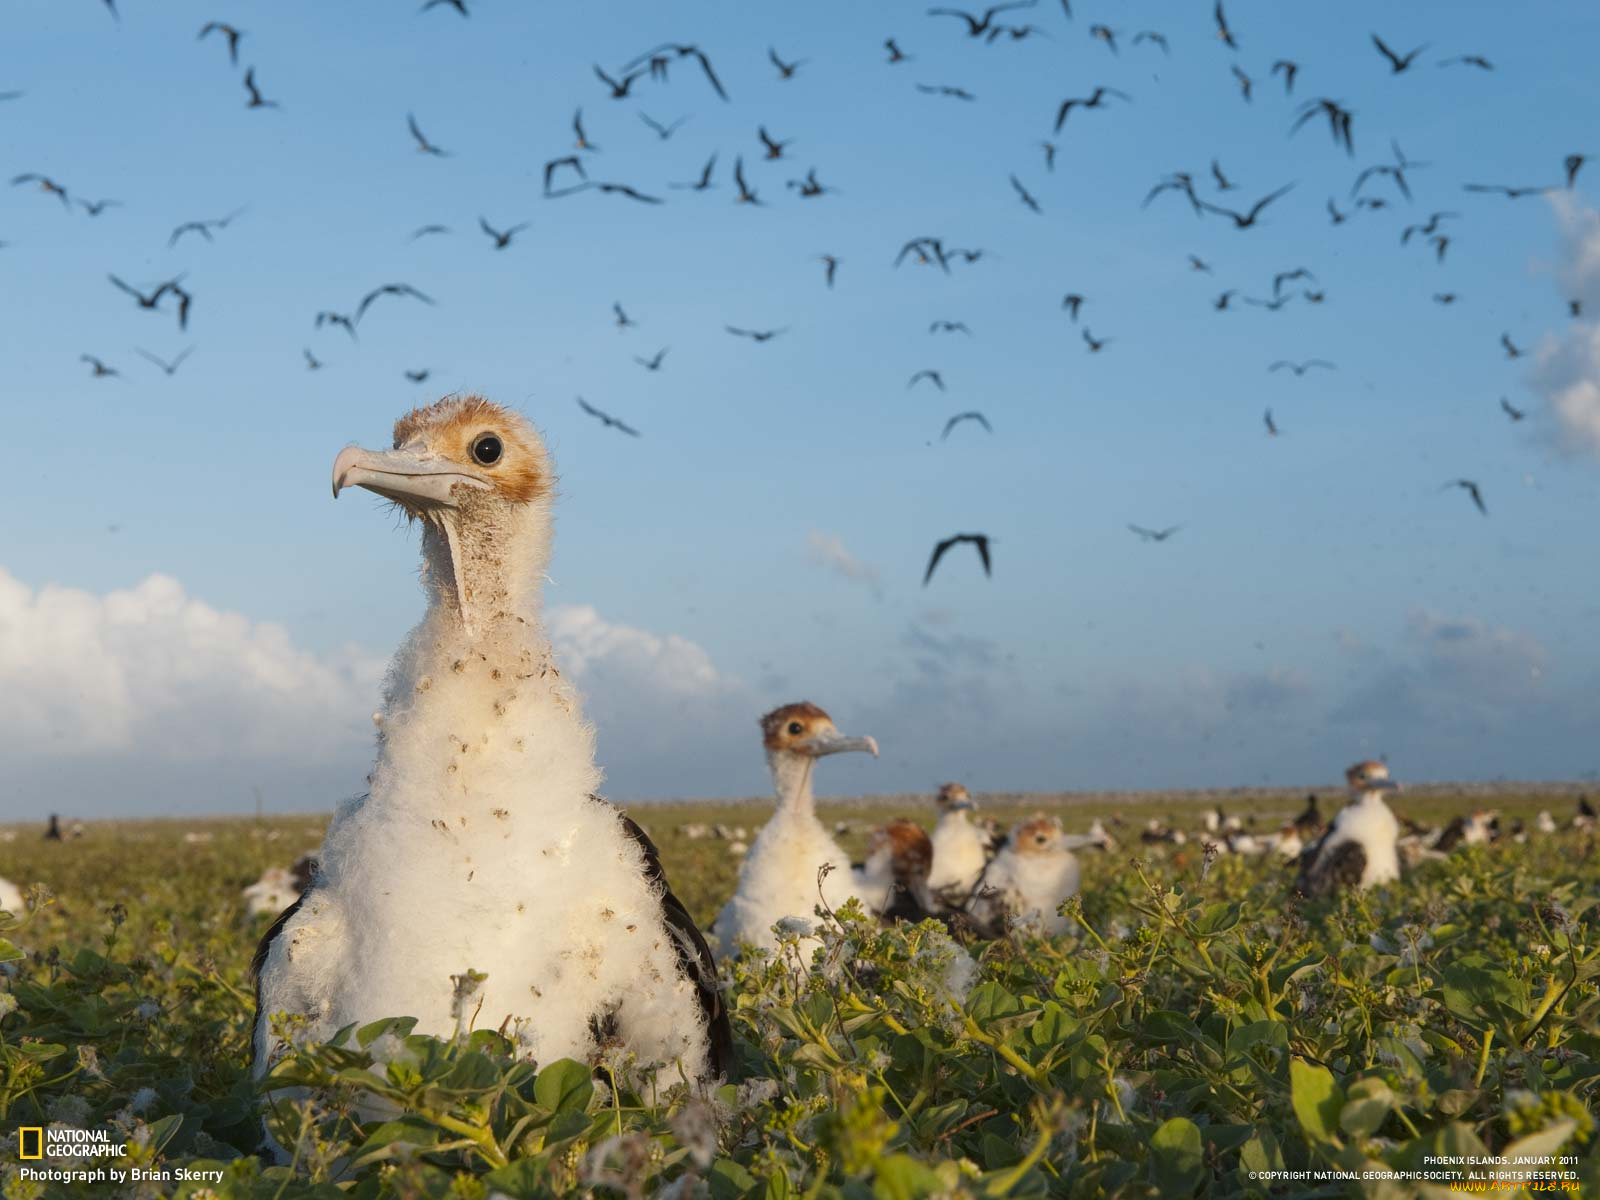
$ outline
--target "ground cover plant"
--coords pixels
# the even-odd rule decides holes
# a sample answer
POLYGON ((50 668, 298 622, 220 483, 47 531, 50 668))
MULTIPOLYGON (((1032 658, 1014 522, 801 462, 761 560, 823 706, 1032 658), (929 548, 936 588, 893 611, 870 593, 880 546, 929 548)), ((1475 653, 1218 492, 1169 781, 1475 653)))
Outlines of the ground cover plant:
MULTIPOLYGON (((20 1178, 12 1130, 23 1125, 111 1126, 130 1147, 121 1164, 170 1175, 123 1189, 148 1194, 247 1196, 672 1196, 755 1197, 1416 1195, 1416 1183, 1263 1180, 1277 1169, 1421 1167, 1426 1155, 1557 1155, 1585 1189, 1600 1182, 1593 1118, 1600 1048, 1595 908, 1600 870, 1593 837, 1569 832, 1468 849, 1415 867, 1399 885, 1328 903, 1293 905, 1283 862, 1124 842, 1111 852, 1087 855, 1069 935, 958 946, 935 924, 882 929, 850 911, 815 953, 795 946, 725 967, 737 1041, 740 1079, 704 1096, 666 1080, 647 1096, 620 1087, 617 1061, 520 1063, 493 1027, 466 1028, 452 1041, 415 1036, 401 1013, 325 1045, 301 1045, 276 1072, 268 1122, 293 1164, 270 1166, 254 1155, 264 1100, 248 1079, 249 954, 267 919, 247 916, 238 889, 318 841, 319 819, 264 821, 98 823, 80 840, 44 844, 33 827, 0 846, 0 873, 31 888, 30 912, 0 920, 0 1131, 0 1192, 10 1200, 72 1190, 20 1178), (362 1119, 360 1094, 388 1102, 381 1118, 362 1119), (178 1172, 221 1171, 221 1180, 180 1178, 178 1172)), ((730 891, 738 862, 725 839, 687 839, 682 826, 708 820, 755 830, 763 808, 650 807, 638 813, 661 845, 676 891, 704 922, 730 891)), ((850 821, 850 847, 885 812, 852 807, 824 814, 850 821)))

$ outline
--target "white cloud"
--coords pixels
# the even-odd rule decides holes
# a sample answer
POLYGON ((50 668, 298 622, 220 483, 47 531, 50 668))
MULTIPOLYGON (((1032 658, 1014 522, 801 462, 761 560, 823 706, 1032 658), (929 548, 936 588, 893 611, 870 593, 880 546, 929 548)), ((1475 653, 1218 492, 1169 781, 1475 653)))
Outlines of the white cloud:
POLYGON ((12 757, 91 756, 136 751, 142 758, 177 761, 293 755, 299 761, 322 761, 371 740, 370 712, 382 673, 383 659, 352 649, 323 658, 295 646, 285 628, 214 608, 187 595, 178 580, 154 574, 132 588, 102 594, 49 585, 35 591, 0 569, 0 750, 12 757))
POLYGON ((696 643, 675 635, 662 636, 641 629, 607 622, 592 605, 556 607, 548 616, 548 631, 562 667, 586 688, 642 688, 653 694, 681 697, 714 696, 732 685, 718 673, 708 653, 696 643))
POLYGON ((1534 387, 1547 401, 1556 445, 1569 452, 1600 457, 1600 211, 1582 206, 1566 193, 1558 193, 1552 202, 1561 226, 1560 279, 1563 300, 1577 300, 1581 305, 1581 316, 1560 333, 1544 338, 1536 352, 1532 378, 1534 387))
POLYGON ((871 589, 874 595, 881 598, 881 581, 878 569, 858 559, 848 551, 839 535, 813 530, 809 534, 807 539, 811 561, 849 580, 863 584, 871 589))
MULTIPOLYGON (((353 647, 322 655, 297 644, 285 627, 207 605, 170 576, 152 575, 130 588, 102 593, 51 585, 33 589, 0 568, 0 753, 7 765, 0 806, 18 813, 57 810, 87 815, 237 810, 259 786, 271 811, 322 812, 361 788, 375 751, 370 714, 378 704, 388 651, 353 647)), ((584 693, 586 712, 599 727, 601 756, 616 795, 712 794, 759 789, 762 772, 754 721, 757 708, 741 683, 720 671, 704 648, 687 639, 609 622, 591 605, 553 609, 547 621, 561 667, 584 693)))

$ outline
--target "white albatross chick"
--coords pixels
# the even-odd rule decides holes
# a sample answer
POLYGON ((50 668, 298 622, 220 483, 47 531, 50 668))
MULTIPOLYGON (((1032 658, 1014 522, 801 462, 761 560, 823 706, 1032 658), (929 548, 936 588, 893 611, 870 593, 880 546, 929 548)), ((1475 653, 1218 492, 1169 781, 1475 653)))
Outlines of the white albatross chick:
POLYGON ((979 902, 975 904, 991 924, 999 926, 998 916, 1013 926, 1035 929, 1051 937, 1064 933, 1071 926, 1067 918, 1056 911, 1062 902, 1079 891, 1080 869, 1058 817, 1036 816, 1015 826, 983 877, 979 902))
POLYGON ((732 1044, 709 949, 666 885, 654 848, 638 827, 598 797, 593 730, 555 666, 541 622, 541 584, 550 546, 551 469, 538 433, 522 417, 477 396, 453 396, 400 418, 389 452, 346 448, 333 464, 333 492, 356 485, 389 499, 420 523, 427 610, 390 665, 370 794, 340 807, 326 834, 312 886, 263 938, 256 960, 257 996, 253 1073, 260 1077, 282 1051, 270 1029, 273 1013, 304 1014, 307 1039, 325 1039, 344 1026, 394 1015, 416 1018, 416 1032, 450 1038, 472 1022, 470 1006, 458 1024, 451 976, 486 975, 473 998, 477 1025, 505 1030, 523 1055, 543 1065, 563 1057, 589 1062, 614 1049, 629 1082, 711 1078, 725 1071, 732 1044))
POLYGON ((5 878, 0 877, 0 909, 15 916, 21 916, 25 914, 25 904, 22 892, 18 886, 5 878))
POLYGON ((1337 813, 1325 834, 1304 851, 1295 890, 1307 896, 1325 896, 1342 890, 1368 887, 1397 880, 1401 872, 1398 846, 1400 826, 1383 797, 1400 786, 1390 779, 1386 764, 1368 759, 1347 769, 1346 779, 1354 800, 1337 813))
POLYGON ((878 755, 877 743, 871 738, 842 736, 826 712, 808 701, 783 706, 761 717, 760 726, 777 797, 777 809, 771 820, 761 829, 742 864, 735 893, 720 912, 713 927, 721 952, 728 955, 744 944, 771 950, 779 944, 772 927, 779 922, 806 935, 816 926, 815 910, 821 902, 835 912, 853 897, 869 912, 874 911, 871 898, 862 894, 852 874, 850 860, 817 818, 811 778, 818 758, 840 752, 863 751, 878 755), (824 866, 831 868, 820 882, 818 876, 824 866))
POLYGON ((941 785, 935 801, 940 814, 931 835, 933 862, 928 881, 928 888, 948 907, 959 908, 966 903, 995 850, 990 832, 973 823, 972 816, 976 806, 965 786, 954 782, 941 785))

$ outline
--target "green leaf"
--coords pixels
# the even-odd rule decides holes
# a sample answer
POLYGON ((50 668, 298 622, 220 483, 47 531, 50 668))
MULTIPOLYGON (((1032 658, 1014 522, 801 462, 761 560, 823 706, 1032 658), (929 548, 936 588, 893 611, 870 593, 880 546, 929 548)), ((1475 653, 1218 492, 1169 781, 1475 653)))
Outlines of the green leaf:
POLYGON ((1152 1179, 1163 1196, 1190 1196, 1197 1189, 1205 1173, 1201 1132, 1194 1123, 1183 1117, 1170 1118, 1154 1131, 1150 1142, 1152 1179))
POLYGON ((553 1112, 580 1112, 586 1109, 594 1091, 589 1068, 571 1059, 563 1059, 551 1063, 540 1071, 535 1081, 534 1096, 537 1103, 553 1112))
POLYGON ((1300 1125, 1309 1138, 1320 1142, 1335 1142, 1344 1098, 1330 1071, 1299 1058, 1290 1060, 1290 1081, 1292 1105, 1300 1125))
POLYGON ((873 1194, 876 1200, 915 1200, 941 1190, 941 1180, 933 1170, 906 1154, 892 1154, 882 1159, 878 1164, 873 1183, 873 1194))
POLYGON ((482 1181, 497 1192, 502 1192, 516 1200, 542 1200, 552 1194, 546 1163, 542 1159, 522 1158, 487 1173, 482 1181))
POLYGON ((385 1033, 394 1030, 399 1038, 403 1038, 411 1033, 417 1019, 409 1017, 391 1017, 377 1020, 355 1030, 355 1037, 359 1047, 365 1049, 385 1033))
POLYGON ((1576 1121, 1571 1118, 1564 1118, 1553 1122, 1537 1132, 1518 1139, 1503 1148, 1499 1153, 1514 1163, 1518 1156, 1534 1159, 1555 1155, 1566 1143, 1576 1129, 1576 1121))
POLYGON ((974 988, 968 999, 967 1012, 981 1028, 994 1020, 1019 1014, 1023 1008, 1017 997, 995 983, 989 982, 974 988))
POLYGON ((25 958, 25 952, 8 940, 0 938, 0 962, 13 961, 25 958))
POLYGON ((1350 1087, 1339 1117, 1339 1126, 1346 1133, 1359 1138, 1371 1137, 1380 1127, 1395 1104, 1395 1096, 1387 1083, 1376 1076, 1359 1080, 1350 1087))

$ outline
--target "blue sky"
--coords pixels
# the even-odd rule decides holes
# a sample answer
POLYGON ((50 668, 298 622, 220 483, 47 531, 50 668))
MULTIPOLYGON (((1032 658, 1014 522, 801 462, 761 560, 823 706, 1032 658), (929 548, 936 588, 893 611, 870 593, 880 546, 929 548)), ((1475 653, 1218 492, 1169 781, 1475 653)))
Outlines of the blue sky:
POLYGON ((1496 4, 1227 5, 1239 51, 1217 41, 1208 4, 1053 3, 1002 15, 1048 35, 988 45, 918 5, 472 3, 472 18, 400 5, 159 3, 33 0, 7 8, 0 85, 0 168, 51 175, 80 197, 121 201, 95 219, 29 187, 0 188, 0 394, 12 446, 0 485, 0 670, 12 773, 0 803, 98 813, 235 809, 259 786, 275 809, 320 809, 361 784, 380 664, 419 613, 415 539, 363 495, 330 500, 327 468, 345 443, 382 444, 397 413, 460 387, 518 406, 544 430, 562 478, 550 601, 590 702, 613 795, 627 799, 762 791, 754 717, 776 703, 807 697, 884 744, 882 761, 831 765, 823 786, 841 791, 918 790, 950 775, 983 790, 1317 782, 1360 754, 1388 753, 1401 777, 1557 779, 1599 769, 1596 520, 1600 274, 1593 164, 1571 194, 1514 201, 1463 193, 1462 183, 1559 184, 1565 154, 1593 151, 1600 10, 1568 2, 1521 23, 1496 4), (591 72, 679 39, 704 46, 732 98, 722 103, 689 63, 613 102, 591 72), (571 116, 583 106, 592 178, 626 181, 669 202, 539 195, 542 162, 571 151, 571 116), (1148 189, 1178 169, 1223 205, 1297 185, 1247 232, 1148 189), (1391 137, 1416 161, 1411 206, 1381 179, 1364 189, 1390 205, 1331 226, 1360 167, 1391 160, 1391 137), (181 271, 196 300, 188 335, 115 292, 106 273, 148 285, 181 271), (1213 311, 1219 291, 1266 297, 1279 270, 1312 269, 1324 303, 1213 311), (950 274, 891 262, 906 238, 927 234, 990 253, 950 274), (399 280, 439 302, 378 301, 352 340, 311 320, 399 280), (1297 102, 1322 95, 1355 110, 1353 158, 1316 121, 1289 137, 1297 102), (931 544, 962 529, 995 537, 993 580, 963 551, 920 586, 931 544), (1068 118, 1052 173, 1041 151, 1060 101, 1099 84, 1134 98, 1068 118), (1457 211, 1446 261, 1399 231, 1435 210, 1457 211), (166 245, 175 225, 243 210, 214 240, 166 245), (1413 71, 1391 76, 1368 32, 1401 50, 1431 42, 1413 71), (244 28, 238 68, 198 27, 215 18, 244 28), (1060 305, 1067 291, 1087 296, 1080 322, 1111 344, 1091 355, 1060 305), (630 440, 582 416, 577 394, 644 431, 630 440), (738 153, 765 206, 735 206, 729 169, 738 153), (784 185, 813 166, 835 193, 803 200, 784 185), (451 157, 418 155, 405 128, 408 111, 451 157), (793 141, 782 162, 760 162, 759 126, 793 141), (1339 364, 1297 379, 1267 364, 1312 356, 1339 364), (790 329, 764 346, 728 336, 724 324, 790 329), (674 191, 716 152, 716 190, 674 191), (500 253, 475 226, 531 223, 500 253), (1302 64, 1293 98, 1267 72, 1280 56, 1302 64), (173 354, 195 353, 171 379, 133 353, 173 354), (967 424, 940 441, 947 416, 979 408, 995 433, 967 424), (1126 523, 1184 528, 1160 546, 1138 541, 1126 523), (1479 480, 1490 518, 1441 483, 1479 480), (278 110, 244 108, 247 65, 278 110), (766 59, 767 46, 807 63, 785 82, 766 59), (1495 72, 1435 64, 1468 52, 1489 56, 1495 72), (965 87, 973 102, 919 94, 915 83, 965 87), (949 392, 905 383, 920 368, 940 369, 949 392), (1213 156, 1240 188, 1219 196, 1208 177, 1213 156), (1166 34, 1172 55, 1130 41, 1144 27, 1166 34), (933 319, 964 320, 975 336, 928 334, 933 319), (1088 35, 1097 21, 1120 31, 1119 55, 1088 35), (663 143, 639 117, 688 122, 663 143), (1028 212, 1009 186, 1014 172, 1044 209, 1028 212), (823 286, 822 252, 842 259, 835 289, 823 286), (1236 63, 1256 82, 1248 105, 1229 71, 1236 63), (1514 426, 1497 407, 1502 394, 1530 416, 1514 426), (84 352, 123 373, 91 380, 84 352), (885 63, 888 34, 914 59, 885 63), (660 373, 633 362, 668 346, 660 373), (619 333, 614 300, 640 323, 619 333), (1508 362, 1502 331, 1530 354, 1508 362), (454 232, 409 242, 429 222, 454 232))

